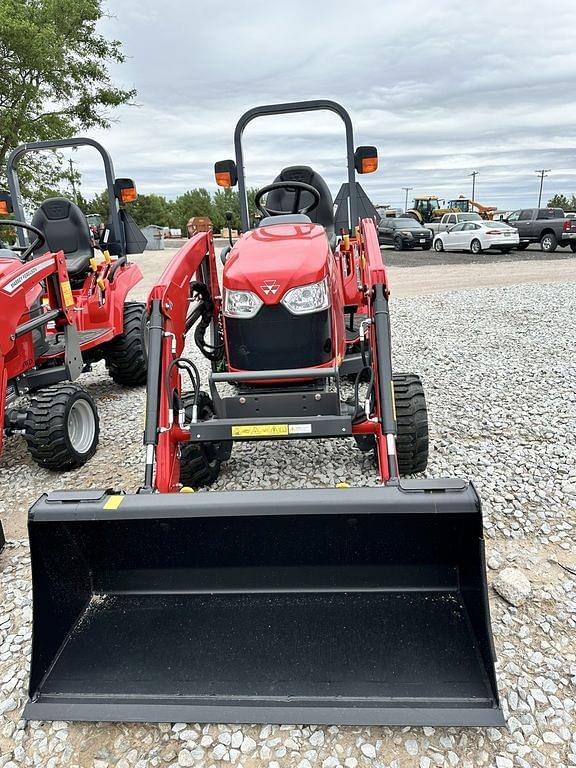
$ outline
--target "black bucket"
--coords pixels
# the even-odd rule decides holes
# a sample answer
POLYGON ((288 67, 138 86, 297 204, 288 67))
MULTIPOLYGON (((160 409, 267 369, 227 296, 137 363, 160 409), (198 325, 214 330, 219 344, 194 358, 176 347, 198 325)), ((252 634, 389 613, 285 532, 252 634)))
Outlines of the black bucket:
POLYGON ((440 725, 503 725, 495 678, 487 596, 480 503, 473 487, 456 481, 425 481, 388 487, 355 489, 111 496, 99 491, 57 493, 42 497, 30 511, 29 524, 33 574, 34 622, 30 696, 24 715, 29 720, 67 720, 440 725))

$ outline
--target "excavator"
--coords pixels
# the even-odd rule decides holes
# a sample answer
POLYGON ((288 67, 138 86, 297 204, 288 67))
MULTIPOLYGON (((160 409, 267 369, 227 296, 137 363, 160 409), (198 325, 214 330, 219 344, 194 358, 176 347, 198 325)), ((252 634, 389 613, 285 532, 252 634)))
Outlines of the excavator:
POLYGON ((474 208, 484 220, 492 220, 494 212, 497 210, 497 206, 487 206, 462 195, 457 199, 448 201, 448 206, 451 210, 451 212, 461 212, 465 213, 472 212, 474 208))
POLYGON ((414 218, 424 225, 439 220, 444 214, 455 213, 472 212, 475 208, 483 219, 492 220, 493 212, 498 209, 494 206, 487 206, 463 196, 446 202, 433 195, 423 195, 414 198, 412 207, 406 211, 405 215, 414 218))

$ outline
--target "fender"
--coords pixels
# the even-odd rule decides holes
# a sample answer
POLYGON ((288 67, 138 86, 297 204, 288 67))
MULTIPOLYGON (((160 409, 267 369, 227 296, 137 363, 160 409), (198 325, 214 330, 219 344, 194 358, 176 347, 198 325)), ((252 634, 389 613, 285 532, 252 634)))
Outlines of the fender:
POLYGON ((13 347, 17 327, 30 308, 30 291, 37 291, 35 298, 39 295, 41 289, 39 284, 51 275, 58 274, 58 254, 47 253, 31 262, 14 261, 14 268, 6 271, 0 276, 0 314, 2 318, 0 325, 0 354, 5 357, 13 347))

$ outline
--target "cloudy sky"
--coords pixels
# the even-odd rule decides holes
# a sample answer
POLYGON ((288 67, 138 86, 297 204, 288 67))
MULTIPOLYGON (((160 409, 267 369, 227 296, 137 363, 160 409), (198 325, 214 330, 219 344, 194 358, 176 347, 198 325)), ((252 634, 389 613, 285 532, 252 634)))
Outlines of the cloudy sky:
MULTIPOLYGON (((471 170, 478 170, 476 199, 505 208, 536 205, 539 190, 535 169, 552 169, 545 183, 545 200, 555 192, 576 193, 576 2, 559 0, 552 4, 530 0, 485 0, 481 3, 447 0, 292 0, 288 3, 256 0, 125 0, 107 3, 112 16, 102 24, 102 32, 123 41, 128 60, 112 72, 121 84, 138 89, 137 106, 122 108, 110 130, 91 134, 106 143, 115 160, 117 174, 135 177, 140 190, 174 196, 197 185, 213 188, 213 161, 233 156, 232 139, 236 119, 254 105, 324 97, 342 102, 353 118, 356 144, 376 144, 380 150, 380 170, 361 181, 376 203, 403 204, 402 186, 414 187, 413 193, 434 193, 446 198, 471 193, 471 170)), ((314 114, 259 119, 245 130, 248 184, 257 186, 270 182, 285 164, 312 164, 336 191, 343 178, 343 127, 335 115, 314 114)), ((90 158, 77 153, 85 192, 101 188, 90 158)))

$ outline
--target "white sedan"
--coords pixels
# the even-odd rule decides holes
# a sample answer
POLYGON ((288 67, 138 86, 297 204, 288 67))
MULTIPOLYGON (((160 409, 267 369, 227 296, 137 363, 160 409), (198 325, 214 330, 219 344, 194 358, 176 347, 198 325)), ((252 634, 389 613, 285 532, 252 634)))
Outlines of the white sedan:
POLYGON ((499 250, 505 254, 519 245, 518 230, 502 222, 484 221, 470 221, 457 224, 446 231, 438 234, 434 239, 434 249, 438 252, 453 250, 458 251, 467 250, 476 255, 485 250, 499 250))

